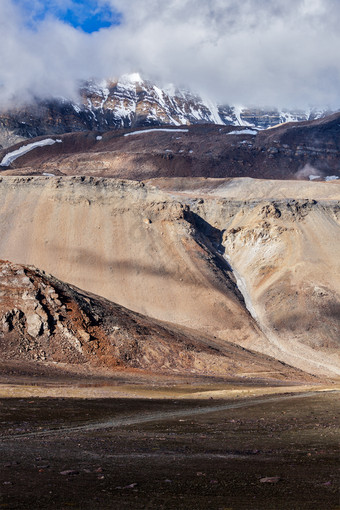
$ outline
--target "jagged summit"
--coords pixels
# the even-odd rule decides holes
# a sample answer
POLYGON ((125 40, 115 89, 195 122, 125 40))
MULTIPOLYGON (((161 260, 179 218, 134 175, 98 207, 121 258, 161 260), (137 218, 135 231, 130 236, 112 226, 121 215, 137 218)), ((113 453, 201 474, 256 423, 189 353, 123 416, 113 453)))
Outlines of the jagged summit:
POLYGON ((0 145, 6 147, 24 139, 49 134, 61 134, 66 132, 95 130, 106 131, 119 128, 167 125, 177 126, 207 123, 222 125, 249 126, 264 129, 284 122, 312 120, 321 117, 330 112, 313 110, 303 111, 283 111, 273 108, 250 108, 240 105, 220 105, 208 98, 202 97, 187 90, 179 89, 172 85, 161 88, 150 81, 145 80, 137 73, 122 76, 118 79, 110 79, 98 82, 92 80, 84 83, 80 90, 79 100, 75 102, 64 98, 52 98, 48 101, 42 101, 24 108, 7 110, 0 115, 0 145))

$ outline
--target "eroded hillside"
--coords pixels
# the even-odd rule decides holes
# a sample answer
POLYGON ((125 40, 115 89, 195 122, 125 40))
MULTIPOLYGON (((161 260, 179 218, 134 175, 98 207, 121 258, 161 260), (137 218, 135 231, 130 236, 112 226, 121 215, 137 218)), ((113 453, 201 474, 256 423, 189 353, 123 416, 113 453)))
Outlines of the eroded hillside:
POLYGON ((32 264, 54 274, 55 276, 141 313, 203 331, 236 343, 247 338, 255 340, 261 333, 246 309, 232 273, 222 256, 214 249, 209 241, 198 229, 188 206, 156 189, 141 183, 90 178, 60 178, 52 179, 42 178, 3 178, 0 183, 1 217, 0 257, 19 263, 32 264))
POLYGON ((296 187, 296 183, 277 183, 266 181, 265 192, 261 187, 261 181, 236 180, 218 181, 213 180, 157 181, 158 188, 150 184, 88 177, 55 178, 41 177, 3 177, 0 182, 1 218, 0 257, 19 263, 32 264, 74 285, 109 299, 137 312, 212 335, 220 348, 228 341, 268 354, 309 372, 334 375, 339 373, 338 344, 340 336, 339 291, 339 193, 339 183, 304 183, 304 188, 296 187))
POLYGON ((32 267, 27 267, 0 261, 0 351, 2 361, 37 361, 66 366, 86 366, 89 372, 104 369, 110 372, 125 369, 146 371, 150 373, 168 373, 204 375, 228 377, 243 377, 273 379, 309 380, 307 375, 268 357, 246 350, 227 342, 221 346, 211 337, 173 325, 150 319, 97 296, 84 292, 32 267))
POLYGON ((262 338, 256 347, 260 350, 304 368, 315 366, 320 370, 338 371, 340 335, 340 263, 338 255, 340 247, 340 209, 339 196, 340 186, 336 183, 302 183, 298 186, 292 182, 237 180, 226 181, 198 180, 192 182, 157 180, 158 185, 182 198, 196 214, 205 233, 217 246, 231 266, 248 309, 267 337, 264 345, 262 338))

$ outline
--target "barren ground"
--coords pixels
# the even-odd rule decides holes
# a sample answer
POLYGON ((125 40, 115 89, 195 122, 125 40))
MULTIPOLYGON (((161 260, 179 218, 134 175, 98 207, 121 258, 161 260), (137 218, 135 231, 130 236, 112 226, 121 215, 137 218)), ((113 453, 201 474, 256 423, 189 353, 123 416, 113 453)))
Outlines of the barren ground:
MULTIPOLYGON (((333 175, 339 176, 339 113, 331 116, 311 122, 287 123, 276 128, 260 131, 255 137, 241 127, 238 134, 234 126, 220 126, 206 125, 186 126, 184 132, 156 130, 143 132, 132 130, 133 136, 126 136, 126 130, 109 131, 101 134, 98 141, 97 132, 69 133, 57 137, 63 142, 33 150, 15 160, 10 167, 1 171, 3 175, 40 175, 44 172, 60 175, 88 175, 140 180, 157 177, 212 177, 216 178, 237 177, 251 177, 265 179, 308 179, 310 174, 318 175, 320 179, 333 175)), ((23 141, 14 146, 0 151, 1 159, 9 152, 23 146, 23 141)))
MULTIPOLYGON (((209 383, 203 379, 181 379, 161 378, 153 383, 133 382, 126 375, 112 382, 102 379, 92 380, 66 378, 63 385, 52 377, 48 384, 38 375, 21 379, 21 389, 16 375, 16 398, 1 398, 0 486, 1 490, 0 508, 117 509, 123 508, 168 509, 334 509, 338 508, 337 477, 338 453, 338 392, 335 385, 314 387, 293 387, 265 386, 258 383, 222 382, 217 379, 209 383), (58 382, 59 398, 29 396, 29 385, 45 390, 48 395, 58 382)), ((2 383, 13 384, 13 375, 3 376, 2 383)))

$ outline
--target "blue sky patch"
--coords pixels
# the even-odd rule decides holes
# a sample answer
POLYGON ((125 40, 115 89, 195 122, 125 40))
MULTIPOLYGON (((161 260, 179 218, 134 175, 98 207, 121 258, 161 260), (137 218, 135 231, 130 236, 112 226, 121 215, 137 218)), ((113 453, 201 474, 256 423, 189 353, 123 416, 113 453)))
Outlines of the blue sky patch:
POLYGON ((103 28, 107 28, 111 26, 119 25, 121 21, 121 17, 120 13, 113 11, 109 4, 104 2, 98 2, 98 0, 72 0, 66 2, 55 0, 14 0, 14 3, 18 5, 24 10, 27 17, 27 24, 32 28, 37 27, 41 21, 48 16, 52 16, 70 25, 87 33, 93 33, 103 28))

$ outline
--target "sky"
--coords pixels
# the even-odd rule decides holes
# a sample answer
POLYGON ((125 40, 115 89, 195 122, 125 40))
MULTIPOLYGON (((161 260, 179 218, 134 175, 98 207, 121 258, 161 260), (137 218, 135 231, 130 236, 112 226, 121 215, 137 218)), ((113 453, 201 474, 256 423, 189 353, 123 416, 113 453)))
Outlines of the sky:
POLYGON ((38 27, 47 18, 52 16, 73 27, 78 30, 88 33, 92 33, 98 31, 103 28, 106 28, 120 24, 120 14, 111 6, 109 2, 99 2, 96 0, 64 0, 60 1, 56 0, 13 0, 13 4, 20 7, 26 18, 26 26, 33 29, 38 27))
POLYGON ((126 73, 139 72, 142 77, 153 80, 160 86, 171 84, 184 87, 218 102, 254 106, 274 106, 291 108, 324 107, 340 110, 340 0, 202 0, 0 0, 0 107, 23 104, 36 98, 65 97, 75 100, 82 80, 114 78, 126 73))

